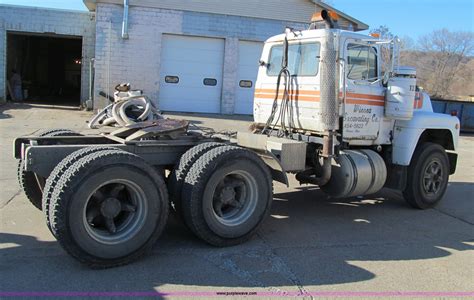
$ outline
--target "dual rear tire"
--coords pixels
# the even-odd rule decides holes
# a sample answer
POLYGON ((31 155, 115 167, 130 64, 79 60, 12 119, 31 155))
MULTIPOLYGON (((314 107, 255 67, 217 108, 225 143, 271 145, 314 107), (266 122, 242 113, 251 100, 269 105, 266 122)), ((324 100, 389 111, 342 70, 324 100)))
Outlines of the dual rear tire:
MULTIPOLYGON (((161 234, 167 221, 169 207, 168 190, 161 175, 141 158, 133 154, 112 148, 87 148, 74 152, 63 160, 53 171, 47 181, 44 192, 44 210, 50 230, 65 250, 72 256, 81 262, 93 268, 104 268, 122 265, 135 260, 150 250, 161 234)), ((270 210, 272 199, 272 180, 268 168, 256 154, 241 148, 214 143, 199 145, 181 158, 189 160, 177 165, 182 167, 171 174, 176 176, 170 178, 169 185, 174 202, 189 229, 199 238, 214 246, 229 246, 241 243, 249 239, 256 231, 270 210)))
POLYGON ((243 148, 213 143, 208 143, 194 147, 184 154, 171 176, 169 185, 173 201, 178 214, 183 220, 187 227, 199 238, 212 245, 221 247, 239 244, 249 239, 256 231, 270 211, 272 200, 272 178, 268 168, 262 160, 254 153, 243 148))
MULTIPOLYGON (((39 177, 34 173, 30 171, 25 171, 25 163, 23 159, 19 159, 17 165, 17 177, 19 185, 22 191, 23 191, 27 198, 33 206, 42 211, 43 206, 42 201, 42 196, 43 184, 45 184, 45 178, 39 177)), ((40 132, 36 136, 43 137, 49 137, 72 136, 76 136, 80 135, 80 134, 68 129, 51 129, 40 132)))
POLYGON ((142 158, 130 153, 115 149, 102 149, 83 156, 75 154, 80 158, 75 160, 57 181, 49 198, 48 217, 51 231, 64 249, 72 256, 81 262, 93 268, 106 268, 126 264, 137 259, 150 250, 161 234, 166 224, 168 215, 168 196, 163 177, 151 166, 146 163, 142 158))

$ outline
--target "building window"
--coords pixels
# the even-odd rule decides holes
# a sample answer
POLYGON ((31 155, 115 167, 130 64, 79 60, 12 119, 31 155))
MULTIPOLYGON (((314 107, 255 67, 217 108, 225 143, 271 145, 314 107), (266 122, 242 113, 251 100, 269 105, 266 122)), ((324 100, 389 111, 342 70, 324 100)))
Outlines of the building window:
MULTIPOLYGON (((288 48, 288 69, 291 75, 296 76, 317 76, 319 68, 320 43, 304 43, 302 44, 290 44, 288 48)), ((282 60, 284 52, 284 48, 283 45, 276 45, 271 48, 269 61, 267 71, 267 75, 272 76, 277 76, 281 70, 282 60)))
POLYGON ((239 86, 243 88, 252 88, 253 84, 253 82, 249 80, 242 80, 239 82, 239 86))
POLYGON ((179 77, 177 76, 167 76, 166 75, 165 80, 166 83, 175 84, 179 83, 179 77))
POLYGON ((203 84, 207 86, 216 86, 217 84, 217 80, 213 78, 206 78, 203 80, 203 84))
POLYGON ((369 46, 353 44, 348 44, 347 73, 347 78, 355 80, 364 80, 373 81, 377 79, 377 53, 375 48, 369 46))

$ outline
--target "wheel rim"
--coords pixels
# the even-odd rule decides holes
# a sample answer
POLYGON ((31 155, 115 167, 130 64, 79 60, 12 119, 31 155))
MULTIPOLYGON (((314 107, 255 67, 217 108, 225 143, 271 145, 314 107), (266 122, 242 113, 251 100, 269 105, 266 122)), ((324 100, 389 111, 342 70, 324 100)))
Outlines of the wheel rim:
POLYGON ((442 190, 444 179, 444 175, 442 165, 440 161, 436 160, 432 160, 425 168, 423 175, 423 181, 422 185, 425 193, 428 195, 436 195, 442 190))
POLYGON ((121 179, 109 181, 101 185, 90 194, 87 201, 83 215, 83 224, 88 234, 97 241, 104 244, 117 244, 125 242, 134 236, 140 231, 145 221, 144 215, 147 210, 147 205, 145 193, 142 188, 133 182, 127 180, 121 179))
POLYGON ((247 172, 239 170, 228 173, 215 185, 212 195, 213 195, 212 204, 213 213, 218 222, 227 226, 237 226, 246 222, 254 212, 257 204, 258 194, 258 187, 255 179, 247 172))

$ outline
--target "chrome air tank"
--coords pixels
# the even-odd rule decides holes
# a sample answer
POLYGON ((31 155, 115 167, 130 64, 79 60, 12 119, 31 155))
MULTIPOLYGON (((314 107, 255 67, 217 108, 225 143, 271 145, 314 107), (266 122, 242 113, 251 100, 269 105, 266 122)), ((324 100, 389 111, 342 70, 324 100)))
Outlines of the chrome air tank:
POLYGON ((333 197, 340 198, 372 194, 377 192, 384 186, 387 176, 387 171, 385 163, 382 157, 373 150, 347 150, 341 151, 339 156, 333 160, 332 173, 330 181, 325 185, 321 187, 324 192, 333 197))

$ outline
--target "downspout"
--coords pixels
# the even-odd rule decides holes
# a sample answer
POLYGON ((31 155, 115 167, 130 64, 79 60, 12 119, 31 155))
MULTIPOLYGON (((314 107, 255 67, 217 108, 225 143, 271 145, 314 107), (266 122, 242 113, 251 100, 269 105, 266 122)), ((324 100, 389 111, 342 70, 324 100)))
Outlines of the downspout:
POLYGON ((124 0, 124 9, 122 27, 122 39, 127 39, 129 38, 128 31, 128 23, 129 5, 129 0, 124 0))
POLYGON ((95 59, 93 58, 91 58, 89 64, 89 99, 93 100, 93 89, 94 71, 94 63, 95 59))

